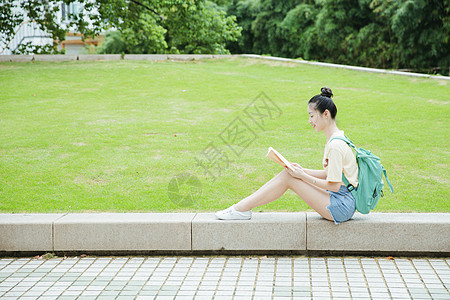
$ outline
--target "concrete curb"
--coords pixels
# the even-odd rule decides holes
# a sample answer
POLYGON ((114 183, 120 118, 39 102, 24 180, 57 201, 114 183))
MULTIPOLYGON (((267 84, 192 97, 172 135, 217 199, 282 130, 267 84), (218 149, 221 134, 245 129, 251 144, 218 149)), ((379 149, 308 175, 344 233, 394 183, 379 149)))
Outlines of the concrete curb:
POLYGON ((129 54, 125 55, 115 54, 106 54, 84 55, 50 55, 41 54, 37 55, 0 55, 0 62, 27 62, 36 61, 45 62, 84 61, 106 61, 129 60, 138 60, 161 61, 167 60, 178 61, 193 61, 205 59, 212 59, 232 57, 232 55, 218 55, 196 54, 129 54))
POLYGON ((294 59, 265 56, 250 54, 243 54, 239 56, 245 57, 261 59, 275 61, 287 62, 313 65, 326 67, 341 68, 351 70, 367 72, 398 75, 416 77, 428 78, 433 79, 450 80, 450 76, 441 76, 425 74, 398 71, 372 68, 355 66, 344 65, 338 64, 318 62, 302 60, 294 59))
POLYGON ((0 256, 17 255, 28 255, 34 253, 53 252, 59 254, 77 253, 118 255, 176 253, 183 254, 234 254, 253 253, 280 254, 284 253, 299 254, 350 254, 373 255, 381 254, 419 256, 448 256, 450 252, 450 213, 372 213, 368 215, 356 214, 351 221, 338 225, 324 219, 316 213, 304 212, 293 213, 277 212, 255 213, 252 219, 247 221, 218 221, 212 213, 105 213, 41 214, 0 214, 0 256))
POLYGON ((336 64, 285 58, 266 56, 251 54, 221 55, 197 54, 128 54, 123 56, 119 54, 99 54, 97 55, 0 55, 0 62, 20 62, 43 61, 97 61, 128 60, 137 60, 160 61, 168 60, 179 61, 193 61, 205 59, 212 59, 234 57, 242 57, 294 63, 314 65, 326 67, 340 68, 357 71, 396 75, 426 78, 444 80, 450 80, 450 76, 441 76, 398 71, 363 67, 336 64))

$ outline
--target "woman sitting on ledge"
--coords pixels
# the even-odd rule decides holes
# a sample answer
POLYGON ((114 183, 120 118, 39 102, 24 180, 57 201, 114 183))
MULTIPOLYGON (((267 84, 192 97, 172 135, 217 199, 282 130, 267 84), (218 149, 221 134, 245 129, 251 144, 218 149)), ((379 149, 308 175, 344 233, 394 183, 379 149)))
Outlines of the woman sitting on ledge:
POLYGON ((287 168, 274 177, 254 193, 228 208, 216 213, 216 217, 223 220, 249 220, 252 215, 252 208, 266 204, 279 198, 289 189, 293 190, 302 200, 327 220, 333 221, 337 224, 351 219, 355 211, 355 199, 342 181, 342 173, 355 188, 358 184, 358 168, 355 155, 346 142, 338 139, 330 140, 338 136, 344 136, 344 132, 338 129, 335 118, 337 113, 337 109, 331 97, 333 96, 331 89, 323 87, 320 95, 313 96, 308 103, 309 122, 317 132, 323 132, 327 140, 323 161, 324 170, 315 170, 305 169, 296 163, 292 163, 294 171, 287 168))

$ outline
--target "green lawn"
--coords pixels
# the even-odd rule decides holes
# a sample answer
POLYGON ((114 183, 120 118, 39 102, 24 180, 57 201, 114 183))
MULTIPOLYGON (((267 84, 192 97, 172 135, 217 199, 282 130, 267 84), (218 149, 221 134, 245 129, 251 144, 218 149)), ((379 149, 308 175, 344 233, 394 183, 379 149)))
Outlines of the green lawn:
MULTIPOLYGON (((318 93, 323 85, 333 89, 338 110, 338 125, 357 145, 371 150, 380 157, 395 188, 395 194, 386 191, 386 196, 380 200, 377 211, 390 212, 450 212, 449 163, 450 86, 448 81, 379 74, 291 63, 269 62, 255 59, 232 58, 194 62, 160 62, 138 61, 39 63, 0 63, 0 212, 75 212, 98 211, 136 212, 213 211, 224 208, 253 192, 283 169, 265 157, 268 147, 272 146, 291 160, 309 168, 320 168, 325 140, 324 135, 315 133, 308 123, 306 104, 310 97, 318 93), (276 106, 263 98, 270 106, 272 115, 255 121, 247 116, 244 110, 262 91, 276 106), (194 195, 192 201, 169 197, 168 188, 174 175, 187 173, 199 181, 190 186, 184 183, 174 195, 194 195), (241 122, 236 140, 226 130, 241 122), (209 170, 216 176, 215 180, 204 170, 208 162, 212 164, 209 170), (222 151, 221 160, 214 148, 222 151), (201 194, 195 187, 201 184, 201 194)), ((288 191, 283 197, 254 211, 304 211, 310 209, 293 192, 288 191)), ((246 109, 254 112, 254 105, 246 109)))

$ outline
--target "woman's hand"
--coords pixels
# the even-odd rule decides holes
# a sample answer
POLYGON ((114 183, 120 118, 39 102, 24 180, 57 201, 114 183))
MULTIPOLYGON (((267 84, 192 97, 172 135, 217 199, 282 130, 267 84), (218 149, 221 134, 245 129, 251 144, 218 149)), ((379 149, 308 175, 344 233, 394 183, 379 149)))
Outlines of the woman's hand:
POLYGON ((305 174, 306 174, 304 170, 299 164, 295 163, 291 163, 291 166, 294 171, 287 167, 285 167, 288 173, 292 176, 299 179, 302 179, 305 174))

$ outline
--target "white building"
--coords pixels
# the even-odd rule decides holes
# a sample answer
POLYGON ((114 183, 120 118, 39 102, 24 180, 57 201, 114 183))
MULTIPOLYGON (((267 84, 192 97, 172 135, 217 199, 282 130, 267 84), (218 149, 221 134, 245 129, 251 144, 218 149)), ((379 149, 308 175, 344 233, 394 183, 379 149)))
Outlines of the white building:
MULTIPOLYGON (((51 36, 47 33, 41 30, 35 22, 31 20, 26 20, 15 29, 15 34, 6 45, 0 42, 0 55, 10 55, 22 44, 30 42, 34 45, 44 45, 53 43, 51 36)), ((86 54, 90 51, 85 47, 88 45, 98 45, 99 39, 87 39, 82 42, 82 35, 72 30, 70 28, 65 40, 60 42, 58 48, 60 50, 65 49, 65 54, 86 54)), ((82 5, 78 3, 72 3, 68 5, 60 2, 58 5, 60 7, 59 12, 57 15, 57 21, 63 28, 68 26, 69 15, 72 13, 77 13, 83 9, 82 5)), ((20 13, 21 9, 17 3, 15 10, 20 13)))

